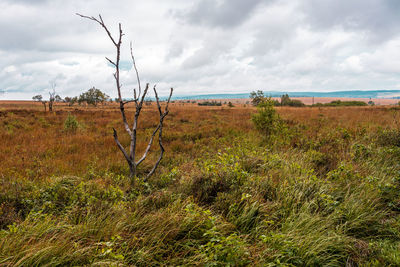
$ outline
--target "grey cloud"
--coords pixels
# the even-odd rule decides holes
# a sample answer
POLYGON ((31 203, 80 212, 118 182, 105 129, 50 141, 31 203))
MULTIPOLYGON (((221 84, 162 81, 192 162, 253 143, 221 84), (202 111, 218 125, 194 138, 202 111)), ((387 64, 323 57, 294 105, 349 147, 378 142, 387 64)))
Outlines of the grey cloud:
POLYGON ((285 3, 279 2, 274 5, 264 6, 259 12, 264 17, 254 24, 252 24, 250 29, 245 29, 249 32, 253 31, 252 37, 251 47, 248 53, 254 56, 263 56, 272 54, 278 52, 283 49, 290 40, 296 37, 296 30, 301 24, 301 20, 299 15, 294 6, 288 5, 285 3))
MULTIPOLYGON (((42 21, 33 22, 34 18, 28 19, 27 18, 18 23, 11 21, 0 20, 0 36, 3 36, 7 38, 0 38, 0 50, 13 51, 17 53, 24 51, 66 52, 81 52, 90 53, 103 52, 107 51, 107 44, 93 46, 93 43, 86 41, 82 41, 83 33, 80 33, 79 30, 72 32, 64 30, 68 27, 75 27, 75 29, 81 29, 79 23, 75 22, 75 26, 71 26, 71 22, 67 19, 54 24, 49 24, 42 21)), ((98 39, 93 33, 85 33, 85 39, 92 35, 92 40, 96 41, 98 39)))
POLYGON ((400 2, 396 0, 354 0, 350 1, 344 0, 328 0, 324 1, 316 0, 304 0, 301 5, 301 9, 306 16, 306 20, 313 29, 320 30, 326 30, 335 27, 341 27, 350 31, 354 30, 367 32, 371 41, 384 41, 399 34, 400 26, 400 2))
POLYGON ((181 56, 184 51, 184 48, 182 44, 175 42, 169 48, 168 52, 166 56, 166 60, 169 60, 181 56))
POLYGON ((266 2, 271 2, 266 0, 225 0, 221 1, 209 0, 201 0, 190 9, 185 12, 178 12, 177 16, 186 20, 190 23, 195 24, 205 25, 217 27, 224 27, 228 28, 237 26, 244 22, 249 17, 259 4, 266 2))
POLYGON ((114 47, 102 29, 94 23, 75 16, 75 12, 91 15, 101 14, 114 33, 118 21, 122 21, 125 34, 121 59, 121 75, 124 94, 129 96, 136 82, 130 61, 129 40, 134 40, 134 50, 142 82, 158 83, 162 94, 170 86, 176 87, 176 94, 239 92, 246 92, 256 89, 281 90, 326 90, 379 88, 396 89, 400 84, 400 76, 394 73, 400 67, 400 37, 399 0, 200 0, 146 0, 121 0, 118 5, 106 0, 68 1, 54 0, 50 1, 0 0, 0 58, 0 88, 15 94, 3 94, 2 98, 12 96, 29 99, 36 93, 48 94, 49 81, 58 77, 56 87, 61 96, 76 95, 93 86, 103 89, 111 96, 115 97, 115 82, 112 75, 113 69, 103 57, 115 57, 114 47))
POLYGON ((4 0, 9 3, 14 4, 19 3, 17 4, 34 5, 39 5, 47 3, 50 0, 4 0))
POLYGON ((234 37, 229 34, 217 31, 211 33, 206 36, 201 48, 196 50, 192 55, 185 59, 181 66, 185 69, 189 67, 189 69, 209 66, 213 65, 225 57, 230 54, 235 45, 235 41, 236 37, 234 37))

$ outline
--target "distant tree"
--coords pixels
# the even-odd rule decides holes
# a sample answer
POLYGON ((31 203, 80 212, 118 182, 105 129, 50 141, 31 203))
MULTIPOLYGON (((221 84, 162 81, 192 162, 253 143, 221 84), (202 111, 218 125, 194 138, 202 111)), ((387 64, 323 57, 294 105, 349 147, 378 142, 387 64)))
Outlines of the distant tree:
POLYGON ((250 94, 250 98, 252 99, 251 101, 253 106, 257 106, 265 100, 265 97, 263 91, 259 90, 257 91, 252 91, 250 94))
POLYGON ((280 105, 283 106, 301 107, 305 106, 305 104, 299 100, 294 100, 290 99, 289 95, 287 94, 285 94, 281 96, 281 100, 280 105))
POLYGON ((285 94, 281 96, 281 106, 289 106, 289 105, 291 101, 291 100, 288 94, 285 94))
POLYGON ((109 99, 109 96, 104 93, 100 90, 94 87, 92 87, 92 88, 85 92, 80 95, 79 98, 80 102, 86 102, 87 104, 97 106, 98 104, 99 103, 103 103, 102 104, 109 99))
POLYGON ((69 106, 73 106, 74 104, 78 102, 78 97, 76 96, 74 97, 65 97, 64 101, 67 103, 68 103, 69 106))
POLYGON ((43 98, 42 95, 36 95, 32 97, 33 100, 38 102, 42 101, 43 98))
POLYGON ((79 105, 83 105, 81 104, 85 102, 84 95, 81 94, 78 98, 77 96, 77 101, 79 105))
POLYGON ((232 102, 229 101, 228 103, 228 107, 234 107, 234 104, 233 106, 232 102))
POLYGON ((304 103, 299 100, 292 100, 289 102, 289 106, 296 107, 304 107, 305 105, 304 103))
POLYGON ((76 95, 74 98, 73 96, 70 102, 70 106, 71 106, 78 102, 78 98, 76 95))
POLYGON ((47 109, 47 101, 43 100, 43 99, 42 95, 36 95, 31 98, 35 101, 40 102, 43 104, 43 105, 46 113, 47 109))
POLYGON ((368 103, 368 105, 374 106, 375 104, 371 99, 368 103))
POLYGON ((56 102, 62 102, 63 100, 59 95, 55 95, 55 97, 54 97, 56 102))

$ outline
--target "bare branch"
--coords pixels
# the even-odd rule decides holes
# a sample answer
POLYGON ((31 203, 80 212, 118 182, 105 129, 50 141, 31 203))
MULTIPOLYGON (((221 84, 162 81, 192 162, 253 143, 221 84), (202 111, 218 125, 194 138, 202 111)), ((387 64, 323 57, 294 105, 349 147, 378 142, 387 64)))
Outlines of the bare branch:
POLYGON ((128 133, 131 137, 132 136, 132 132, 129 127, 129 124, 128 124, 125 112, 124 104, 121 99, 120 102, 120 109, 125 129, 128 133))
POLYGON ((139 164, 145 160, 153 142, 154 137, 160 128, 160 124, 158 124, 157 128, 154 130, 149 141, 149 142, 143 155, 136 164, 138 167, 139 165, 139 164))
MULTIPOLYGON (((99 20, 96 18, 92 16, 91 17, 79 14, 80 13, 76 13, 76 15, 80 16, 80 17, 88 19, 96 22, 101 25, 104 29, 115 46, 119 46, 118 45, 112 36, 110 32, 104 23, 104 22, 100 14, 99 15, 99 20)), ((121 26, 120 28, 120 33, 121 31, 121 26)), ((119 40, 121 40, 121 35, 120 38, 119 40)))
POLYGON ((112 60, 107 57, 105 57, 107 61, 115 67, 116 65, 112 60))
POLYGON ((159 98, 156 90, 156 85, 154 85, 153 89, 155 94, 156 102, 157 106, 160 116, 162 115, 161 107, 159 102, 159 98))
POLYGON ((123 105, 133 102, 136 102, 136 100, 127 100, 129 101, 125 101, 124 100, 123 105))
POLYGON ((145 97, 148 91, 149 87, 149 83, 147 83, 144 91, 140 101, 139 104, 140 108, 142 107, 144 100, 145 97))
POLYGON ((165 151, 162 141, 162 137, 163 123, 164 119, 168 114, 169 113, 168 106, 170 102, 171 97, 173 92, 173 88, 170 89, 170 94, 166 104, 165 110, 162 114, 161 109, 161 107, 159 103, 158 95, 156 91, 155 87, 153 88, 155 93, 157 104, 160 114, 160 120, 158 128, 159 130, 159 138, 160 154, 158 159, 152 169, 147 176, 145 180, 146 180, 151 176, 153 175, 158 166, 162 159, 163 155, 165 151))
POLYGON ((123 154, 125 158, 128 162, 130 164, 131 164, 130 159, 127 153, 124 148, 121 144, 118 139, 117 131, 113 128, 113 133, 114 139, 117 145, 123 154))
POLYGON ((170 102, 173 92, 173 88, 170 88, 170 94, 167 101, 165 109, 164 113, 165 112, 169 111, 168 110, 168 106, 170 102))
MULTIPOLYGON (((137 68, 135 59, 133 54, 132 47, 132 40, 130 43, 130 51, 133 64, 136 74, 138 86, 139 91, 137 97, 138 98, 140 98, 141 92, 141 84, 138 71, 137 68)), ((136 90, 134 90, 135 97, 136 99, 136 90)))

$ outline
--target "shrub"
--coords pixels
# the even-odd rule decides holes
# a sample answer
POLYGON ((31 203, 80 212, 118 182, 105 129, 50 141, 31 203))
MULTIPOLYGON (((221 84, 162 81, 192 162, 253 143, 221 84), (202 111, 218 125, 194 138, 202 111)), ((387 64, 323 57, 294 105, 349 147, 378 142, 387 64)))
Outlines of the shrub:
POLYGON ((68 132, 76 132, 79 126, 79 124, 75 116, 68 114, 68 116, 64 122, 64 130, 68 132))
POLYGON ((274 108, 274 102, 270 99, 269 99, 262 103, 258 105, 258 112, 252 116, 252 120, 257 130, 263 134, 264 138, 268 141, 272 141, 275 136, 285 128, 285 126, 279 115, 274 108))
POLYGON ((377 144, 383 146, 395 146, 400 147, 400 130, 396 129, 391 129, 393 130, 384 130, 377 134, 377 144))

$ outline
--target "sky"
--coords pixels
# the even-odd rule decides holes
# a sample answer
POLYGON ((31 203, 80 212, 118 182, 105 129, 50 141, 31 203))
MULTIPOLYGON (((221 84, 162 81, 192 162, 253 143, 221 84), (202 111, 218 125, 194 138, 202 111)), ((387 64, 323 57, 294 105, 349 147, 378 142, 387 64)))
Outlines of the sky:
POLYGON ((79 17, 75 13, 91 16, 101 15, 112 34, 117 37, 119 21, 124 32, 121 59, 121 80, 123 98, 133 97, 133 88, 138 88, 129 52, 129 42, 133 41, 133 51, 142 82, 156 84, 160 95, 167 95, 170 87, 174 87, 176 96, 221 93, 245 93, 255 90, 291 92, 296 91, 326 91, 400 89, 400 0, 169 0, 113 0, 0 0, 0 92, 0 99, 31 99, 33 95, 41 94, 47 99, 52 84, 56 84, 56 93, 62 97, 78 95, 94 86, 105 92, 113 98, 117 96, 113 74, 113 68, 104 57, 115 58, 115 48, 103 29, 95 22, 79 17))

